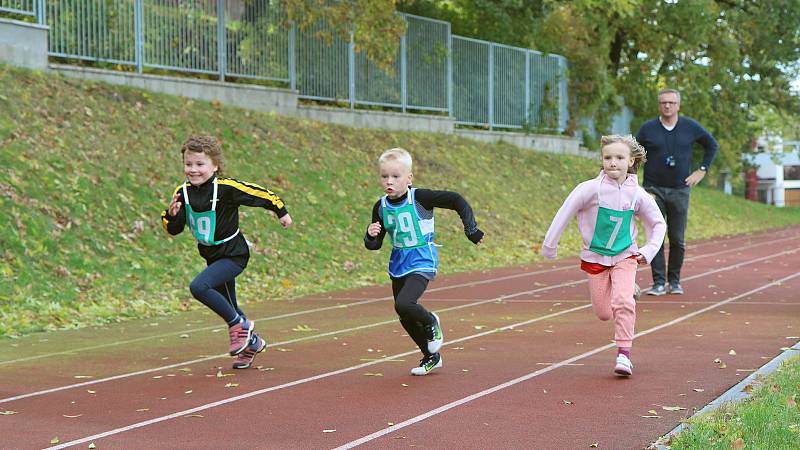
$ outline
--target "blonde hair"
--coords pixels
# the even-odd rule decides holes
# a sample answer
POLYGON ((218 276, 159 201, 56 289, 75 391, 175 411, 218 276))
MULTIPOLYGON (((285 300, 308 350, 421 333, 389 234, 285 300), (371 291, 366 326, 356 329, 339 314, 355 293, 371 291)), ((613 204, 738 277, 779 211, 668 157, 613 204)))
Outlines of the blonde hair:
POLYGON ((600 145, 601 157, 603 148, 614 143, 623 143, 629 148, 631 158, 633 158, 633 162, 628 169, 628 173, 636 173, 641 165, 643 163, 647 161, 645 148, 640 144, 637 141, 632 135, 628 134, 629 135, 611 135, 601 136, 600 145))
POLYGON ((409 152, 402 148, 392 148, 387 150, 382 153, 378 160, 379 164, 382 164, 389 161, 398 161, 405 166, 410 173, 412 170, 412 158, 409 152))
POLYGON ((221 175, 223 170, 224 161, 223 160, 221 143, 214 136, 202 135, 192 135, 184 142, 181 148, 181 154, 184 155, 187 151, 195 153, 202 153, 208 156, 217 167, 217 175, 221 175))

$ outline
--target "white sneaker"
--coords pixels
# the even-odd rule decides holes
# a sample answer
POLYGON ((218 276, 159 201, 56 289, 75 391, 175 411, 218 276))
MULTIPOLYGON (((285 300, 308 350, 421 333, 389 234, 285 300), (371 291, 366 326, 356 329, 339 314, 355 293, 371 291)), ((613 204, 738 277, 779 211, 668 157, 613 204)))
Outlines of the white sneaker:
POLYGON ((442 367, 442 359, 440 353, 435 353, 421 359, 419 367, 412 368, 411 373, 417 376, 422 376, 426 375, 434 369, 442 367))
POLYGON ((623 354, 619 353, 616 359, 616 364, 614 372, 619 375, 624 376, 628 376, 632 375, 632 371, 633 365, 629 358, 623 354))
POLYGON ((427 335, 427 348, 429 353, 433 354, 437 353, 440 349, 443 343, 443 333, 441 327, 439 318, 436 313, 431 313, 434 318, 434 324, 430 326, 425 327, 427 335))

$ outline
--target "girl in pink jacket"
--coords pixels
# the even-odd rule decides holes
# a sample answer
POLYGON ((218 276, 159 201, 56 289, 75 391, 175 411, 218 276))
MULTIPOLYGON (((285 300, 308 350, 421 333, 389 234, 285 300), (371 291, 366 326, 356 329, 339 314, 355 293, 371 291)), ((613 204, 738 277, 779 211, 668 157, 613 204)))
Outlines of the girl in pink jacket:
POLYGON ((601 137, 602 170, 597 178, 582 182, 572 191, 553 219, 541 248, 542 255, 550 260, 556 258, 559 239, 574 216, 582 236, 581 267, 588 275, 588 283, 593 310, 600 320, 614 319, 614 336, 618 350, 614 373, 625 376, 631 375, 633 366, 630 357, 636 316, 635 304, 640 292, 635 280, 637 265, 649 263, 658 251, 664 239, 666 223, 655 201, 638 183, 636 173, 641 164, 646 161, 646 150, 631 136, 610 135, 601 137), (633 219, 634 215, 640 217, 648 238, 646 245, 640 249, 636 243, 638 231, 633 219))

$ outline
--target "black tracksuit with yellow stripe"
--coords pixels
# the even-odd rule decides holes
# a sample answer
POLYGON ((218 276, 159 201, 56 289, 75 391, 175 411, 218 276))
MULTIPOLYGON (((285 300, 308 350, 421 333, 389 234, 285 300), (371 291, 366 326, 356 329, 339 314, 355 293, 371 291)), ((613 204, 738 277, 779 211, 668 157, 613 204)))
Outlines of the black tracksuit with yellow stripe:
MULTIPOLYGON (((173 195, 177 194, 182 207, 176 216, 170 216, 168 209, 162 212, 162 226, 171 235, 176 235, 182 232, 186 225, 186 213, 183 189, 185 183, 192 210, 199 212, 210 211, 215 178, 218 185, 216 212, 215 240, 222 240, 234 234, 239 228, 238 206, 263 207, 276 213, 279 218, 289 214, 282 199, 275 193, 259 185, 230 178, 212 176, 203 185, 193 186, 187 181, 176 187, 173 195)), ((246 268, 249 258, 249 248, 246 240, 241 231, 236 237, 222 244, 209 246, 198 244, 199 253, 209 264, 223 258, 229 258, 242 267, 246 268)))

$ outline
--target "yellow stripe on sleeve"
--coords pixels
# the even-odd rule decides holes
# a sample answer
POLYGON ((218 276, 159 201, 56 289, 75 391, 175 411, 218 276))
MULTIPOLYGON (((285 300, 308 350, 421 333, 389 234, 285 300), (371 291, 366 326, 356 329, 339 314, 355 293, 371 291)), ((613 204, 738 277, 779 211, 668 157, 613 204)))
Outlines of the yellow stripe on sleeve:
POLYGON ((218 179, 218 184, 230 186, 250 195, 269 201, 278 208, 284 208, 285 204, 275 193, 263 187, 253 183, 246 184, 229 178, 227 179, 218 179))

